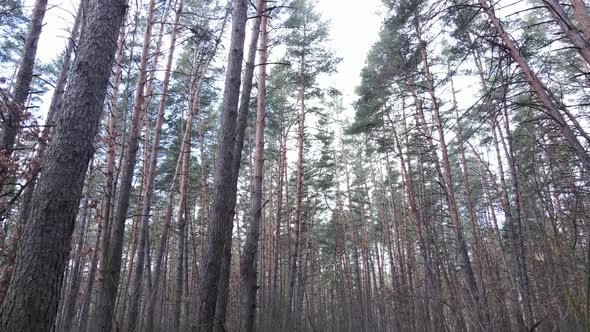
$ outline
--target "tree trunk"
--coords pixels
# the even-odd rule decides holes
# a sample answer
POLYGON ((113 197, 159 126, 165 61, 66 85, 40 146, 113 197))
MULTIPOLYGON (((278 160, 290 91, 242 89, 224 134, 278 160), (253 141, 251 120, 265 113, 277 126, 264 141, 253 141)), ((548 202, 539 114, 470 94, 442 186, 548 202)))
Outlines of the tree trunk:
POLYGON ((272 292, 274 301, 273 305, 273 309, 278 309, 278 300, 282 299, 282 294, 278 291, 283 289, 281 288, 278 280, 281 270, 279 263, 279 257, 281 241, 281 220, 282 220, 284 176, 286 165, 286 147, 284 144, 284 126, 282 125, 284 120, 283 112, 281 112, 279 116, 280 136, 279 141, 279 156, 277 178, 278 176, 277 192, 276 203, 277 201, 276 212, 275 238, 274 251, 273 253, 274 267, 272 292))
POLYGON ((365 306, 362 288, 362 281, 360 268, 358 243, 354 223, 353 213, 352 196, 350 185, 350 177, 348 167, 348 157, 344 149, 344 143, 341 141, 341 160, 344 167, 346 187, 346 194, 348 206, 348 221, 350 230, 353 252, 352 252, 354 263, 354 273, 356 281, 357 299, 360 310, 358 321, 360 324, 359 328, 363 331, 367 331, 367 318, 365 314, 365 306))
POLYGON ((184 1, 180 0, 175 15, 175 19, 172 32, 165 71, 162 86, 162 96, 159 102, 157 117, 154 133, 153 142, 149 159, 144 195, 141 212, 140 231, 138 247, 138 254, 136 262, 130 294, 130 301, 128 309, 127 322, 128 320, 127 331, 133 332, 137 327, 142 285, 146 246, 148 238, 148 232, 149 222, 151 215, 152 199, 153 197, 158 155, 160 147, 161 132, 164 120, 169 84, 176 43, 177 35, 179 27, 179 22, 183 9, 184 1))
POLYGON ((103 232, 103 228, 102 225, 98 225, 97 235, 94 247, 92 253, 92 258, 90 268, 86 285, 83 298, 79 308, 80 312, 79 314, 79 318, 77 322, 77 331, 85 332, 87 327, 90 308, 91 299, 95 283, 96 272, 98 268, 98 261, 100 252, 99 249, 103 232))
POLYGON ((253 183, 251 187, 251 208, 250 212, 251 218, 240 262, 240 266, 242 297, 242 314, 243 328, 246 332, 250 332, 254 331, 256 308, 257 276, 257 256, 260 222, 262 215, 262 189, 264 174, 264 139, 266 96, 266 72, 267 50, 267 14, 265 11, 265 0, 257 0, 257 8, 261 7, 262 13, 259 52, 259 58, 258 95, 257 102, 255 162, 254 163, 254 174, 253 183))
POLYGON ((70 287, 63 304, 64 308, 60 330, 68 332, 72 330, 72 326, 76 312, 76 305, 81 282, 81 255, 85 240, 88 221, 90 198, 89 196, 93 188, 94 168, 92 163, 89 172, 90 178, 86 186, 86 192, 84 196, 83 208, 78 231, 78 237, 75 249, 73 253, 73 265, 70 273, 71 277, 70 287))
POLYGON ((122 166, 121 183, 116 212, 110 232, 103 235, 110 237, 109 246, 102 249, 96 317, 96 328, 101 331, 111 331, 113 326, 115 303, 117 297, 120 274, 125 224, 127 217, 134 173, 134 169, 137 161, 137 153, 139 146, 139 141, 145 113, 144 96, 143 94, 147 76, 147 64, 152 27, 154 22, 155 0, 150 0, 146 28, 144 35, 142 55, 139 66, 139 75, 135 92, 133 109, 131 135, 125 153, 125 161, 122 166))
POLYGON ((574 13, 574 17, 575 17, 579 25, 579 29, 580 29, 586 41, 590 41, 590 17, 588 14, 588 10, 584 0, 570 0, 570 4, 572 5, 574 13))
MULTIPOLYGON (((185 273, 184 268, 184 259, 186 244, 186 220, 188 216, 185 212, 187 209, 187 205, 189 185, 189 173, 190 145, 191 139, 193 114, 195 114, 196 108, 200 107, 200 82, 197 88, 187 121, 180 152, 179 158, 181 161, 179 192, 179 204, 176 217, 176 223, 178 227, 177 254, 176 279, 172 319, 172 324, 173 330, 179 330, 181 326, 180 324, 183 287, 183 277, 185 273)), ((206 73, 204 71, 201 77, 206 73)))
MULTIPOLYGON (((454 189, 450 163, 444 133, 438 102, 435 95, 433 79, 430 73, 425 44, 421 42, 422 46, 421 48, 422 60, 424 67, 424 73, 426 77, 428 89, 432 102, 434 114, 435 126, 439 136, 440 147, 442 155, 442 174, 445 197, 448 203, 451 220, 453 224, 461 261, 460 263, 464 281, 464 285, 468 291, 467 302, 476 306, 476 310, 479 314, 479 296, 476 282, 470 259, 459 216, 458 207, 454 189)), ((425 121, 423 115, 421 120, 425 121)))
POLYGON ((6 299, 0 308, 0 328, 6 331, 32 331, 51 330, 56 315, 58 298, 70 242, 87 167, 94 150, 93 143, 98 130, 108 81, 116 47, 118 31, 124 18, 127 3, 120 1, 106 0, 99 4, 93 2, 89 4, 89 14, 72 69, 70 85, 64 97, 63 111, 59 114, 52 145, 49 148, 33 199, 32 208, 25 223, 26 228, 17 251, 15 268, 9 286, 6 299))
POLYGON ((167 262, 163 262, 166 258, 167 253, 166 249, 169 243, 169 239, 168 235, 172 218, 173 209, 174 193, 176 189, 176 183, 180 174, 181 160, 179 157, 168 194, 167 203, 164 214, 163 228, 160 242, 159 244, 154 268, 152 284, 152 288, 149 293, 145 311, 145 331, 150 332, 154 330, 154 324, 156 304, 158 292, 160 291, 160 280, 163 268, 167 267, 167 262))
MULTIPOLYGON (((80 23, 82 19, 82 7, 84 0, 80 4, 72 30, 67 47, 64 51, 64 57, 60 72, 54 91, 46 119, 46 125, 43 129, 40 136, 41 140, 36 153, 36 159, 40 162, 44 159, 45 153, 54 123, 55 116, 61 105, 67 77, 70 70, 71 55, 73 51, 73 47, 78 38, 80 23)), ((22 229, 23 225, 17 224, 11 247, 7 249, 8 253, 5 254, 6 259, 4 260, 0 269, 0 302, 1 304, 5 296, 14 262, 14 253, 16 250, 17 241, 22 235, 22 229)), ((22 193, 22 200, 19 220, 26 220, 27 215, 31 208, 31 201, 41 167, 40 163, 33 163, 30 171, 31 177, 30 181, 22 193)), ((2 177, 9 174, 0 175, 0 188, 2 188, 2 177)), ((2 171, 0 165, 0 173, 2 171)))
MULTIPOLYGON (((31 83, 33 76, 33 72, 37 50, 38 43, 43 25, 43 22, 48 2, 47 0, 36 0, 33 10, 28 32, 25 41, 22 53, 11 105, 8 113, 4 117, 4 121, 2 124, 2 130, 0 134, 0 152, 6 157, 10 157, 13 151, 17 134, 20 128, 20 123, 25 111, 25 103, 28 97, 31 83)), ((5 179, 7 175, 5 169, 0 169, 0 178, 5 179)))
MULTIPOLYGON (((370 263, 371 259, 369 249, 367 230, 365 211, 362 189, 361 188, 357 188, 359 196, 359 213, 360 219, 361 241, 361 250, 362 262, 364 269, 364 296, 365 310, 364 314, 367 321, 366 329, 373 330, 375 329, 372 313, 371 283, 371 274, 370 263)), ((360 163, 360 149, 357 161, 357 166, 360 174, 357 175, 357 186, 361 183, 366 183, 364 172, 360 163)))
POLYGON ((574 131, 569 125, 561 113, 560 108, 550 93, 545 86, 539 79, 529 66, 527 62, 509 35, 504 29, 499 19, 496 17, 494 9, 488 5, 486 0, 479 0, 479 4, 486 14, 508 50, 509 54, 522 70, 525 77, 531 87, 537 95, 550 116, 555 122, 563 136, 579 160, 586 172, 590 172, 590 157, 583 146, 578 139, 574 131))
POLYGON ((294 317, 295 311, 295 288, 298 272, 298 259, 301 243, 302 204, 303 198, 303 153, 305 141, 305 88, 306 88, 304 75, 305 73, 305 55, 303 51, 300 58, 299 79, 299 115, 298 144, 298 152, 296 176, 295 214, 295 242, 290 269, 290 280, 288 301, 289 305, 289 310, 286 328, 291 329, 291 325, 294 320, 298 321, 301 317, 294 317))
MULTIPOLYGON (((410 146, 408 136, 408 131, 405 119, 405 100, 402 100, 403 141, 405 146, 405 152, 402 148, 395 126, 393 130, 394 139, 400 158, 400 167, 403 180, 403 185, 407 194, 407 201, 408 201, 411 220, 415 226, 418 240, 418 246, 424 261, 426 262, 425 267, 426 280, 429 286, 433 288, 438 283, 432 267, 432 254, 429 249, 430 242, 428 236, 424 236, 427 232, 425 219, 418 209, 418 200, 419 194, 416 193, 410 158, 410 146)), ((409 81, 408 86, 410 92, 414 97, 416 112, 422 114, 422 106, 414 91, 413 83, 409 81)), ((426 309, 425 316, 430 317, 431 301, 428 297, 426 300, 426 309)), ((423 127, 427 139, 431 139, 430 133, 427 127, 423 127)), ((408 278, 411 285, 411 271, 408 271, 408 278)), ((415 323, 416 317, 411 317, 410 322, 415 323)), ((440 323, 437 318, 433 325, 440 323)))
MULTIPOLYGON (((228 194, 231 200, 229 204, 234 211, 237 198, 237 182, 238 180, 245 135, 245 130, 247 126, 251 93, 255 64, 256 49, 258 41, 260 27, 262 16, 262 6, 256 8, 256 18, 252 28, 252 33, 250 41, 242 85, 236 129, 235 138, 235 143, 233 149, 233 169, 231 193, 228 194)), ((218 293, 218 301, 221 299, 223 303, 217 303, 216 308, 216 329, 224 328, 227 300, 231 262, 231 244, 235 211, 230 216, 231 220, 226 223, 230 226, 226 237, 227 241, 224 250, 223 261, 221 267, 221 274, 218 293)))
MULTIPOLYGON (((63 60, 58 79, 57 79, 45 122, 45 126, 41 133, 41 141, 38 148, 36 158, 41 161, 44 157, 47 145, 48 147, 50 135, 55 124, 55 118, 56 114, 61 108, 66 85, 75 44, 78 43, 78 38, 81 29, 80 27, 83 19, 86 0, 80 2, 73 27, 65 50, 63 60)), ((23 193, 23 202, 22 213, 27 213, 30 209, 31 200, 36 183, 36 178, 40 169, 33 170, 34 178, 23 193)))
POLYGON ((508 225, 513 233, 513 246, 514 250, 513 254, 517 257, 519 283, 521 287, 521 295, 524 308, 525 318, 527 326, 533 326, 535 322, 534 313, 532 307, 527 264, 526 257, 525 241, 522 223, 522 212, 520 187, 520 183, 516 169, 516 164, 514 158, 514 153, 512 141, 512 135, 510 129, 508 115, 505 104, 503 108, 505 120, 506 141, 502 134, 501 128, 498 127, 498 131, 509 167, 510 175, 512 179, 512 184, 514 191, 514 204, 516 211, 516 222, 508 225))
MULTIPOLYGON (((223 105, 214 172, 214 188, 212 205, 203 257, 202 279, 199 288, 198 297, 197 330, 211 330, 215 325, 215 314, 219 287, 228 287, 220 284, 221 268, 223 258, 224 247, 231 245, 227 243, 228 233, 230 238, 233 224, 237 175, 240 154, 243 143, 243 131, 246 119, 241 123, 243 110, 247 116, 247 109, 240 108, 240 116, 238 116, 238 107, 240 96, 241 73, 244 48, 245 33, 247 18, 247 2, 242 0, 235 0, 232 18, 232 30, 223 101, 223 105)), ((248 75, 252 76, 247 67, 244 79, 244 87, 250 88, 248 75)), ((253 72, 253 61, 251 64, 253 72)), ((247 97, 249 99, 249 90, 247 97)))
MULTIPOLYGON (((504 211, 505 224, 510 225, 514 225, 514 219, 512 213, 510 201, 508 194, 508 189, 505 178, 504 166, 502 162, 496 130, 497 125, 495 119, 492 122, 492 136, 497 160, 498 170, 502 191, 496 189, 502 207, 504 211)), ((520 256, 517 255, 518 251, 515 246, 516 233, 514 227, 509 227, 511 241, 510 242, 513 247, 512 264, 510 269, 506 265, 509 276, 509 281, 515 279, 514 273, 519 273, 520 260, 520 256)), ((484 75, 484 71, 479 53, 476 49, 472 52, 479 76, 481 85, 484 90, 488 89, 484 75)), ((519 299, 513 299, 514 308, 512 309, 517 325, 524 326, 523 316, 519 299)), ((515 281, 518 286, 517 291, 519 295, 522 291, 522 285, 517 277, 515 281)), ((491 207, 492 215, 492 219, 496 220, 494 209, 491 207)), ((502 237, 498 232, 498 237, 500 245, 502 237)), ((506 252, 503 247, 502 253, 506 252)), ((483 161, 480 158, 480 161, 483 165, 483 161)), ((491 178, 494 177, 490 172, 491 178)), ((512 281, 509 286, 512 286, 512 281)), ((498 229, 497 222, 496 229, 498 229)))
MULTIPOLYGON (((569 41, 577 50, 587 64, 590 64, 590 43, 576 27, 569 17, 560 3, 555 0, 544 0, 543 3, 559 26, 562 32, 569 41)), ((574 14, 576 11, 574 6, 574 8, 574 14)), ((581 17, 586 17, 584 16, 577 15, 581 17)))
MULTIPOLYGON (((460 118, 458 113, 455 89, 452 76, 450 77, 453 102, 453 108, 455 109, 457 121, 457 135, 459 143, 460 160, 461 164, 463 188, 465 199, 467 205, 472 235, 474 240, 476 257, 478 270, 479 280, 481 286, 482 300, 480 307, 487 312, 489 308, 486 302, 486 288, 484 284, 483 257, 483 253, 481 249, 480 236, 477 221, 477 217, 475 208, 472 197, 469 181, 469 177, 466 162, 464 142, 460 118)), ((479 326, 486 326, 488 323, 486 314, 486 320, 477 322, 479 326)))
MULTIPOLYGON (((168 235, 172 218, 172 213, 174 194, 176 187, 176 183, 180 177, 181 173, 182 160, 182 154, 180 154, 177 163, 174 177, 172 181, 167 200, 164 221, 164 228, 157 254, 153 280, 153 288, 148 297, 148 302, 146 306, 146 331, 152 331, 154 327, 154 318, 157 295, 158 294, 163 261, 168 241, 168 235)), ((191 95, 195 98, 191 100, 189 113, 187 119, 187 124, 192 124, 193 118, 199 107, 199 97, 205 75, 208 68, 218 49, 220 38, 217 37, 214 49, 204 63, 199 65, 201 69, 194 72, 194 77, 198 79, 198 83, 193 83, 195 90, 191 95)), ((187 127, 183 133, 181 140, 181 145, 190 144, 190 135, 191 129, 187 127)), ((182 11, 181 6, 177 10, 176 24, 178 27, 178 20, 182 11)), ((223 33, 227 19, 227 14, 224 19, 220 33, 220 37, 223 33)), ((181 150, 185 150, 190 148, 181 146, 181 150)))

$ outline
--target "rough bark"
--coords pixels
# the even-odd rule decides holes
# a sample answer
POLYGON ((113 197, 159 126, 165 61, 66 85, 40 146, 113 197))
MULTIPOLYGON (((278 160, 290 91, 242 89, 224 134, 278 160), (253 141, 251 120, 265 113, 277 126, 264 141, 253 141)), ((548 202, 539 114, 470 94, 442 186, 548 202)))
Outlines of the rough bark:
MULTIPOLYGON (((44 159, 45 153, 53 126, 56 113, 61 106, 67 76, 70 70, 71 56, 74 44, 77 40, 82 16, 82 7, 83 1, 80 4, 68 43, 64 52, 64 58, 56 84, 46 119, 46 125, 43 129, 40 136, 40 143, 36 152, 36 160, 40 162, 44 159)), ((5 296, 14 262, 14 253, 16 249, 17 241, 21 236, 22 229, 23 225, 17 224, 16 233, 13 238, 14 242, 5 255, 6 259, 2 264, 0 276, 0 304, 5 296)), ((29 172, 32 177, 22 194, 22 204, 20 210, 21 215, 19 220, 26 220, 27 214, 31 208, 31 202, 41 165, 40 163, 33 163, 29 172)))
POLYGON ((107 131, 107 158, 105 162, 105 183, 103 189, 104 195, 102 199, 99 229, 93 255, 91 268, 87 285, 86 292, 82 305, 78 329, 81 331, 86 331, 90 314, 90 308, 92 293, 97 272, 99 259, 102 255, 102 248, 108 248, 110 238, 106 234, 110 234, 111 224, 111 215, 113 208, 113 201, 115 194, 114 175, 116 152, 116 142, 118 135, 116 129, 117 117, 119 105, 119 91, 122 75, 123 50, 125 43, 125 28, 123 24, 120 29, 115 64, 115 70, 113 82, 113 87, 111 91, 111 100, 107 131))
POLYGON ((32 208, 25 223, 27 225, 17 251, 15 268, 9 286, 6 299, 0 308, 0 328, 6 331, 43 331, 51 329, 56 315, 58 299, 71 237, 87 168, 94 150, 93 143, 98 130, 108 81, 116 47, 118 31, 125 14, 126 2, 118 0, 106 0, 101 3, 90 3, 84 31, 72 69, 70 85, 64 97, 63 111, 58 115, 53 143, 49 148, 33 199, 32 208))
MULTIPOLYGON (((228 195, 231 199, 230 206, 235 210, 237 195, 237 184, 242 157, 245 133, 248 122, 248 118, 255 65, 255 60, 262 14, 262 7, 258 6, 256 10, 256 18, 252 28, 252 33, 250 41, 240 96, 239 110, 237 119, 235 137, 236 137, 233 149, 234 153, 232 183, 232 192, 228 195)), ((233 221, 235 214, 235 211, 230 215, 231 221, 227 221, 230 226, 226 237, 227 241, 225 246, 221 272, 218 301, 223 301, 217 304, 216 321, 216 326, 217 330, 225 328, 224 326, 227 307, 230 269, 231 265, 231 244, 233 229, 233 221)), ((241 247, 240 239, 238 236, 238 247, 241 247)), ((250 151, 250 166, 251 164, 251 148, 250 151)), ((249 127, 249 136, 252 133, 249 127)), ((252 171, 252 166, 248 168, 252 171)))
POLYGON ((236 157, 234 150, 235 143, 240 140, 236 136, 236 123, 240 93, 241 73, 244 49, 245 31, 247 19, 247 2, 242 0, 235 0, 232 17, 232 29, 223 100, 223 104, 214 172, 214 184, 213 199, 207 236, 203 257, 202 278, 197 296, 197 330, 210 330, 214 327, 216 306, 221 270, 221 265, 224 247, 231 244, 226 243, 227 232, 231 232, 233 221, 235 196, 234 165, 236 157))

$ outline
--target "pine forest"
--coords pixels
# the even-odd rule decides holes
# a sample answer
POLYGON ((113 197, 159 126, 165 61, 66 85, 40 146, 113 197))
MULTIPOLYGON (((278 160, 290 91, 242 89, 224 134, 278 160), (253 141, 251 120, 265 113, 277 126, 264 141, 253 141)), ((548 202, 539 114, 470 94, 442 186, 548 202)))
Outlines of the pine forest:
POLYGON ((137 0, 1 0, 0 13, 0 332, 269 331, 590 331, 590 11, 583 0, 137 0))

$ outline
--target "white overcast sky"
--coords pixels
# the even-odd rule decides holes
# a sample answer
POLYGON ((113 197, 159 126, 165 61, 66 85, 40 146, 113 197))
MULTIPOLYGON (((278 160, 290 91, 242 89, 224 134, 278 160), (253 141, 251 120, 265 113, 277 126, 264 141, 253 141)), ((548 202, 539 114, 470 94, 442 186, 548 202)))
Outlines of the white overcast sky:
POLYGON ((338 73, 331 78, 331 85, 343 91, 345 107, 355 100, 354 89, 360 82, 360 71, 364 66, 367 54, 373 43, 377 41, 382 19, 380 14, 381 0, 365 0, 361 1, 347 0, 319 0, 318 7, 323 16, 331 22, 331 39, 337 55, 343 59, 338 68, 338 73))
MULTIPOLYGON (((322 16, 331 23, 330 35, 331 43, 337 55, 343 59, 338 68, 338 73, 328 78, 324 84, 340 89, 344 94, 344 103, 350 113, 350 104, 355 100, 354 89, 360 82, 360 72, 364 65, 367 53, 373 43, 377 40, 382 18, 380 14, 381 8, 381 0, 365 0, 361 1, 345 0, 319 0, 317 4, 322 16)), ((49 9, 46 14, 42 37, 39 43, 38 59, 44 62, 50 61, 64 49, 69 30, 73 22, 77 4, 77 0, 49 0, 49 9)), ((35 0, 25 0, 25 4, 30 8, 35 0)))

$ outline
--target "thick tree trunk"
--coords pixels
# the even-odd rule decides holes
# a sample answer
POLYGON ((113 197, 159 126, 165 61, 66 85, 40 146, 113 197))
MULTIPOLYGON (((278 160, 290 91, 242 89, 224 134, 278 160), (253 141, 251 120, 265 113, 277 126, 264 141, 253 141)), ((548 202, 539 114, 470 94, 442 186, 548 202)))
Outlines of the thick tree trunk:
MULTIPOLYGON (((70 66, 74 44, 77 42, 82 16, 82 8, 84 0, 80 4, 68 43, 64 52, 64 57, 57 82, 54 91, 46 119, 46 125, 43 129, 40 136, 40 143, 37 149, 35 158, 40 161, 44 160, 45 153, 54 123, 56 113, 61 106, 67 77, 70 70, 70 66)), ((14 262, 14 253, 16 250, 17 241, 22 235, 22 229, 23 225, 17 224, 16 233, 13 237, 14 241, 5 256, 6 257, 0 269, 0 302, 1 304, 5 296, 14 262)), ((22 204, 20 210, 21 215, 18 220, 26 220, 27 215, 31 208, 31 202, 41 165, 34 162, 29 171, 32 177, 22 194, 22 204)), ((1 177, 9 174, 0 175, 0 182, 2 182, 1 177)), ((2 188, 2 183, 0 183, 0 188, 2 188)), ((0 173, 2 171, 0 165, 0 173)))
POLYGON ((216 303, 215 314, 215 322, 214 331, 219 332, 224 332, 229 329, 226 326, 227 310, 227 306, 230 294, 229 285, 231 273, 231 263, 233 240, 233 220, 236 220, 238 229, 239 229, 239 219, 234 215, 232 218, 232 231, 225 234, 225 241, 226 245, 224 246, 219 280, 219 286, 216 303))
POLYGON ((70 242, 87 167, 94 150, 93 143, 98 130, 108 81, 116 47, 118 31, 125 15, 126 5, 124 1, 106 0, 101 3, 90 2, 84 33, 79 44, 76 59, 72 68, 70 84, 64 98, 63 110, 58 117, 53 143, 49 148, 33 199, 32 208, 25 223, 26 227, 17 252, 15 268, 9 286, 6 299, 0 308, 0 328, 6 331, 42 331, 51 329, 57 312, 57 303, 70 242))
POLYGON ((117 117, 119 105, 119 92, 122 76, 122 69, 123 53, 125 42, 125 29, 123 25, 120 30, 115 67, 115 73, 112 92, 111 90, 111 103, 109 113, 107 136, 107 158, 105 164, 105 184, 103 189, 104 193, 101 206, 101 224, 99 225, 103 234, 100 245, 101 250, 95 249, 102 254, 102 248, 108 248, 110 238, 104 234, 110 234, 111 226, 111 215, 113 208, 113 201, 115 194, 115 184, 114 175, 116 152, 116 140, 118 136, 116 128, 117 124, 117 117))
MULTIPOLYGON (((95 287, 94 282, 98 268, 98 263, 104 249, 109 247, 109 236, 112 225, 111 220, 111 216, 113 208, 113 201, 115 194, 115 182, 114 176, 116 153, 116 142, 118 135, 116 128, 119 105, 119 90, 122 78, 122 69, 123 53, 125 42, 125 28, 123 24, 120 29, 117 52, 115 63, 115 69, 113 87, 111 93, 111 102, 109 112, 107 135, 107 158, 105 164, 105 184, 103 188, 104 194, 101 206, 101 218, 97 240, 93 255, 93 264, 90 272, 89 279, 80 317, 79 326, 79 331, 86 331, 90 314, 90 308, 92 291, 95 287)), ((94 310, 97 310, 95 305, 94 310)))
MULTIPOLYGON (((220 285, 220 277, 223 273, 222 268, 224 257, 223 253, 231 243, 227 243, 227 238, 231 239, 235 210, 237 176, 243 141, 243 136, 248 112, 247 108, 249 97, 254 66, 249 56, 244 79, 244 88, 242 92, 242 103, 240 103, 240 92, 241 74, 247 16, 247 2, 242 0, 235 0, 232 18, 232 32, 224 92, 219 138, 214 171, 214 185, 213 200, 207 233, 207 239, 204 250, 203 259, 202 279, 199 288, 198 296, 197 329, 206 331, 212 329, 216 324, 215 320, 219 287, 227 288, 227 282, 220 285), (241 109, 238 116, 238 103, 241 109)), ((259 32, 255 31, 252 38, 257 38, 259 32)), ((255 25, 260 24, 258 18, 255 25)))
POLYGON ((256 308, 257 276, 257 256, 260 221, 262 217, 262 189, 264 174, 264 139, 266 96, 266 72, 267 50, 267 14, 265 11, 265 0, 257 0, 257 7, 261 7, 263 14, 261 21, 259 56, 258 96, 257 101, 256 134, 256 140, 253 183, 251 187, 251 197, 250 224, 247 233, 242 255, 240 262, 240 266, 242 297, 242 313, 243 329, 247 332, 254 331, 256 308))
MULTIPOLYGON (((250 41, 242 85, 242 90, 240 96, 239 110, 237 118, 235 137, 235 143, 233 149, 234 158, 233 156, 232 192, 228 194, 231 200, 229 204, 234 211, 237 198, 237 184, 242 156, 245 134, 245 130, 247 126, 252 86, 255 64, 256 49, 258 41, 260 27, 262 16, 262 7, 258 6, 256 12, 256 18, 252 28, 252 33, 250 41)), ((219 284, 218 297, 222 302, 216 305, 216 330, 224 328, 227 306, 230 269, 231 267, 231 244, 235 211, 230 216, 231 220, 226 223, 230 226, 226 237, 227 241, 225 246, 219 284)), ((238 245, 241 246, 240 239, 238 236, 238 245)))

